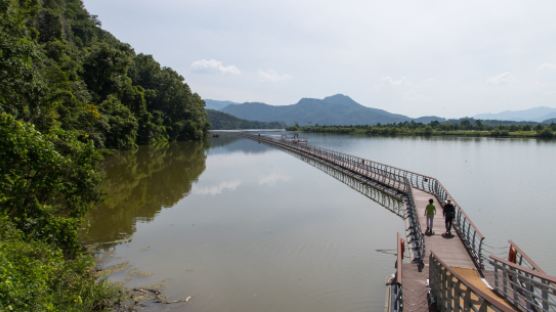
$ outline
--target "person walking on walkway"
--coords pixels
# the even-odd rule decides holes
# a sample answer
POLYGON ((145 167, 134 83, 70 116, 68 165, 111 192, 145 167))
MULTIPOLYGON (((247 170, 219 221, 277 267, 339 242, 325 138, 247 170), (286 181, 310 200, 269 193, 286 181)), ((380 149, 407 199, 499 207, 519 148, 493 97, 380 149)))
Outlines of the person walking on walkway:
POLYGON ((443 213, 445 220, 446 231, 445 235, 451 236, 451 230, 453 221, 455 217, 455 207, 452 203, 450 199, 448 199, 447 202, 443 208, 443 213))
POLYGON ((429 204, 426 206, 425 211, 425 215, 427 223, 427 228, 425 234, 432 235, 433 233, 432 229, 433 227, 433 223, 434 217, 436 213, 436 209, 433 202, 433 198, 429 199, 429 204))

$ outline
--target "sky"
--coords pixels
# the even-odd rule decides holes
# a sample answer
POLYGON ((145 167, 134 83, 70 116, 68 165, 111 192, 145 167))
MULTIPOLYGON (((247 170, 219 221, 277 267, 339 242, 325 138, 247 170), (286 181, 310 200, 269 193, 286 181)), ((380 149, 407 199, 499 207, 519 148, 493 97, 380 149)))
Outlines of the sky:
POLYGON ((171 67, 184 76, 190 87, 204 98, 242 102, 255 101, 276 105, 294 104, 302 97, 321 98, 339 93, 346 94, 361 104, 411 116, 436 115, 446 117, 461 117, 490 112, 524 109, 536 106, 556 106, 556 0, 523 1, 505 0, 381 0, 156 0, 84 0, 86 8, 100 19, 102 27, 133 46, 137 53, 152 54, 162 65, 171 67))

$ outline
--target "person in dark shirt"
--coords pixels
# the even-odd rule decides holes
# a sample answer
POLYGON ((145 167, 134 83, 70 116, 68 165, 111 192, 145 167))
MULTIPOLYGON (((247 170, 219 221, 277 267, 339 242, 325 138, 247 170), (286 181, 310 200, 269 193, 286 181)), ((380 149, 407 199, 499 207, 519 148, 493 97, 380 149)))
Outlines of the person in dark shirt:
POLYGON ((443 210, 443 214, 445 218, 446 234, 452 236, 451 231, 453 220, 455 217, 455 207, 452 203, 450 199, 448 199, 446 204, 444 205, 443 210))

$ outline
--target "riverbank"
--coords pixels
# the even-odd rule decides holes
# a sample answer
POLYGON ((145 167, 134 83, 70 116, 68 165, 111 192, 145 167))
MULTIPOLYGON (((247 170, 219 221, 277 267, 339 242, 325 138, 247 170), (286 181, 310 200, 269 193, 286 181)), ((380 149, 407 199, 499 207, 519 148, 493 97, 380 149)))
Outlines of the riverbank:
POLYGON ((510 138, 529 138, 552 139, 556 138, 556 125, 540 125, 533 127, 528 126, 518 127, 513 126, 503 127, 475 129, 461 129, 419 124, 415 125, 384 125, 362 126, 315 126, 293 127, 288 128, 287 130, 304 132, 338 134, 369 136, 443 136, 466 137, 487 137, 510 138))

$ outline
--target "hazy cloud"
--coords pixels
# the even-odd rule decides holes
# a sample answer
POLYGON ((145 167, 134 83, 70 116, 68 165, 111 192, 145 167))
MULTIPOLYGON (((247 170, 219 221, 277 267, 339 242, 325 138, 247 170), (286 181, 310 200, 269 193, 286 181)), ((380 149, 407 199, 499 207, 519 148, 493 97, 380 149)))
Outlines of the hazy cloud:
POLYGON ((407 81, 405 77, 402 77, 398 79, 393 78, 389 76, 386 76, 381 79, 382 84, 385 84, 391 86, 399 86, 403 85, 407 83, 407 81))
POLYGON ((234 181, 224 181, 216 185, 207 187, 202 187, 194 188, 192 192, 193 194, 204 195, 218 195, 228 190, 232 191, 236 189, 241 185, 241 181, 237 180, 232 180, 234 181))
POLYGON ((224 63, 218 60, 212 59, 200 59, 192 63, 190 67, 193 72, 202 73, 218 73, 223 74, 238 75, 242 73, 237 66, 233 65, 224 65, 224 63))
POLYGON ((507 85, 514 82, 516 80, 515 79, 512 73, 508 72, 505 72, 491 77, 487 79, 487 83, 491 85, 507 85))
POLYGON ((272 82, 277 82, 289 80, 293 77, 292 76, 288 74, 279 73, 274 70, 270 69, 268 70, 260 70, 258 71, 258 75, 262 80, 272 82))
POLYGON ((266 176, 260 178, 258 184, 260 185, 264 185, 271 186, 276 184, 280 182, 286 182, 290 180, 290 177, 285 175, 276 173, 273 173, 266 176))

